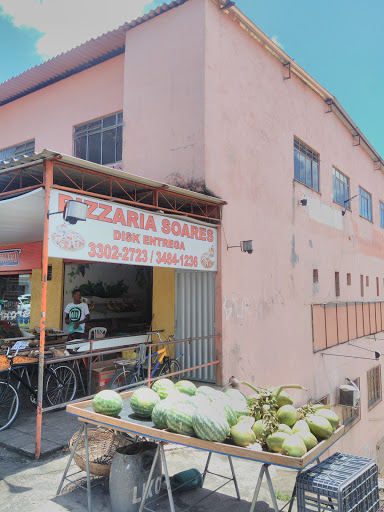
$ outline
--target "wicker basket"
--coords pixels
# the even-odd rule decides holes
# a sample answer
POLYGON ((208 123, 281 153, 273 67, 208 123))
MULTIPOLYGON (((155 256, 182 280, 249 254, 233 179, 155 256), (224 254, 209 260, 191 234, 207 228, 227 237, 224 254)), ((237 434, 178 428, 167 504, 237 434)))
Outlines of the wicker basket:
MULTIPOLYGON (((113 430, 107 430, 95 428, 88 428, 88 439, 89 461, 90 474, 97 476, 109 476, 112 462, 115 451, 119 447, 131 444, 131 441, 113 430)), ((75 462, 81 470, 86 471, 85 440, 83 435, 77 447, 74 457, 75 462)), ((69 444, 70 451, 72 451, 80 431, 77 431, 72 437, 69 444)))

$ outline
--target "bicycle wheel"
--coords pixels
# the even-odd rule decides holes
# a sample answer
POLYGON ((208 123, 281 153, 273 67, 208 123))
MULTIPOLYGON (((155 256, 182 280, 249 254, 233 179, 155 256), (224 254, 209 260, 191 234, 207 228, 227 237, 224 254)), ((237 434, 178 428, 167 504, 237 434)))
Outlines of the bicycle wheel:
MULTIPOLYGON (((160 370, 159 375, 159 376, 163 376, 176 372, 181 371, 181 367, 179 362, 175 359, 170 359, 170 360, 163 364, 160 370)), ((180 374, 178 374, 171 377, 170 376, 170 380, 174 382, 178 382, 180 379, 180 374)))
POLYGON ((0 381, 0 431, 7 429, 15 420, 18 413, 19 407, 19 398, 17 390, 13 386, 4 381, 0 381))
POLYGON ((138 381, 136 372, 132 370, 127 370, 121 369, 113 375, 111 379, 108 384, 108 389, 114 389, 119 388, 133 384, 138 381))
POLYGON ((52 406, 71 401, 75 396, 77 388, 77 383, 76 376, 72 368, 67 363, 59 363, 49 367, 49 370, 46 370, 45 374, 44 397, 49 405, 52 406))

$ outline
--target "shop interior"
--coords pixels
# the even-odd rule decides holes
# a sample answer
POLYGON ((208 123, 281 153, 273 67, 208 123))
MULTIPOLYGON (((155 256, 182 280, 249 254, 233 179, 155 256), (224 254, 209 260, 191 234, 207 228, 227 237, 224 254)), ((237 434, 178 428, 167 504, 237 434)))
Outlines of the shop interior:
MULTIPOLYGON (((106 327, 108 337, 127 335, 151 330, 152 311, 153 267, 118 264, 98 263, 75 263, 65 263, 64 274, 63 299, 63 311, 67 303, 71 303, 73 290, 80 289, 83 301, 87 303, 90 313, 90 320, 86 326, 88 330, 94 327, 106 327)), ((64 321, 64 312, 63 314, 63 331, 67 333, 67 327, 64 321)))
POLYGON ((0 278, 0 338, 13 333, 16 337, 20 335, 20 329, 29 329, 31 301, 31 274, 13 274, 11 275, 2 275, 0 278), (1 333, 6 325, 8 328, 6 333, 1 333))

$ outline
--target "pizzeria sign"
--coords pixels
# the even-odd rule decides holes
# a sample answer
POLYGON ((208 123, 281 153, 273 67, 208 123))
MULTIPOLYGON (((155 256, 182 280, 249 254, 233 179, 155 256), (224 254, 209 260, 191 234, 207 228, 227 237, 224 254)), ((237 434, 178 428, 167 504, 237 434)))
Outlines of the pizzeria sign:
POLYGON ((60 215, 49 216, 49 256, 53 257, 77 259, 86 261, 115 263, 215 271, 217 270, 217 228, 161 215, 82 195, 64 193, 55 189, 51 189, 49 212, 63 211, 66 202, 70 200, 82 201, 88 205, 87 220, 73 225, 66 223, 60 215))

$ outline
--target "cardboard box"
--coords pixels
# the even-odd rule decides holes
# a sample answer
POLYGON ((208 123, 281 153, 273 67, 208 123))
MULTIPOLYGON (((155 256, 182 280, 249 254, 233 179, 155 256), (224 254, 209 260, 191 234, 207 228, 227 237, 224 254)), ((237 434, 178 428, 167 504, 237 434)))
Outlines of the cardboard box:
POLYGON ((98 362, 92 364, 91 381, 91 394, 95 394, 102 390, 107 389, 108 384, 114 374, 120 369, 120 365, 117 365, 117 361, 121 360, 123 358, 118 358, 109 360, 98 362))

